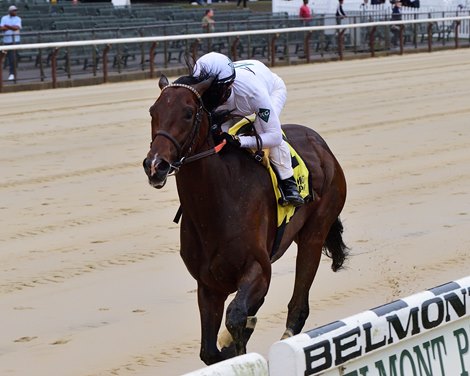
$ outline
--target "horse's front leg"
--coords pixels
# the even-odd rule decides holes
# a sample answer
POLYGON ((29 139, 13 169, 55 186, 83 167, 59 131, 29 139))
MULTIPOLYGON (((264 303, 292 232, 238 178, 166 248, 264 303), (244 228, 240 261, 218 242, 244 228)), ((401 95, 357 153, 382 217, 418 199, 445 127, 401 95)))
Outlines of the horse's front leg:
POLYGON ((202 361, 208 365, 224 360, 223 356, 217 347, 217 337, 223 315, 224 303, 228 295, 216 292, 210 289, 199 282, 198 285, 198 301, 201 323, 201 344, 200 357, 202 361))
POLYGON ((246 344, 254 329, 254 325, 256 322, 256 318, 252 318, 248 326, 246 317, 255 315, 263 302, 269 286, 271 275, 271 266, 268 259, 267 262, 262 265, 256 262, 252 263, 244 272, 239 284, 235 299, 228 305, 226 316, 226 326, 232 337, 235 347, 236 355, 240 355, 246 353, 246 344))

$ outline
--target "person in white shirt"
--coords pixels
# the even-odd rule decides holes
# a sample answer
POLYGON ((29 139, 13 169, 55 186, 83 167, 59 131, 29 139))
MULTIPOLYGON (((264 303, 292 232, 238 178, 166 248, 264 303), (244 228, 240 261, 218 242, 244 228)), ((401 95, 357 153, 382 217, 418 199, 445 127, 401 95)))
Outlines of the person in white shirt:
MULTIPOLYGON (((2 17, 0 23, 0 30, 4 31, 3 38, 3 44, 7 45, 20 44, 20 31, 22 27, 22 23, 21 18, 17 16, 17 8, 15 5, 11 5, 8 10, 9 14, 2 17)), ((7 58, 9 65, 9 75, 8 80, 14 80, 16 57, 15 51, 11 50, 7 53, 7 58)))
POLYGON ((338 0, 338 4, 336 12, 336 22, 338 25, 342 23, 342 20, 346 18, 347 16, 344 10, 343 11, 343 6, 344 0, 338 0))
MULTIPOLYGON (((217 110, 230 110, 233 115, 248 116, 256 113, 254 126, 262 142, 262 147, 270 149, 269 158, 280 179, 280 186, 288 203, 298 207, 305 202, 300 195, 294 178, 289 147, 283 138, 279 116, 284 106, 286 100, 287 90, 283 80, 262 63, 256 60, 248 60, 233 62, 225 55, 216 52, 212 52, 204 55, 196 61, 193 72, 193 77, 200 77, 208 74, 216 77, 218 83, 222 85, 224 92, 217 106, 217 110)), ((257 141, 255 136, 245 136, 233 137, 227 133, 221 136, 233 145, 243 148, 257 148, 257 141)), ((224 132, 228 131, 229 123, 224 123, 221 128, 224 132)))

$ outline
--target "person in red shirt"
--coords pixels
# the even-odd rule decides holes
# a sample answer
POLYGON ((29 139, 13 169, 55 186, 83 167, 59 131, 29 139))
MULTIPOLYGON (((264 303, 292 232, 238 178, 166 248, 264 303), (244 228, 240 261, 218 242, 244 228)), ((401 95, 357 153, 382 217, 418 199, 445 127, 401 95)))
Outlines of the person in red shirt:
POLYGON ((312 12, 309 6, 308 5, 308 1, 310 0, 303 0, 303 5, 300 7, 299 16, 304 22, 305 27, 306 26, 310 25, 310 23, 312 19, 312 12))

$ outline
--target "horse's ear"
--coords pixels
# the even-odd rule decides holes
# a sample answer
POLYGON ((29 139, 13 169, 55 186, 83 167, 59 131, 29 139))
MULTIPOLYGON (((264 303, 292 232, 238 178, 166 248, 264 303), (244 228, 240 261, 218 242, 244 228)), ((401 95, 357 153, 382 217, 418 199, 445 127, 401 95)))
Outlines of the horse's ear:
POLYGON ((159 86, 161 90, 168 85, 169 85, 169 82, 166 76, 162 74, 159 81, 159 86))
POLYGON ((213 82, 215 78, 216 77, 209 77, 209 78, 193 86, 201 95, 210 87, 213 82))

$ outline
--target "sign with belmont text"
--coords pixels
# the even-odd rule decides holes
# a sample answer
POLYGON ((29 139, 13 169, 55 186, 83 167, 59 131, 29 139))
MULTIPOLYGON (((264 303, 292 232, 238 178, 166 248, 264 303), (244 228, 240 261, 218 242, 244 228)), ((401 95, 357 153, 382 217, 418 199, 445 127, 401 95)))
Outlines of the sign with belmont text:
POLYGON ((270 375, 275 376, 287 375, 298 376, 320 375, 329 376, 441 376, 470 376, 470 276, 373 309, 275 343, 271 348, 269 355, 270 375))

